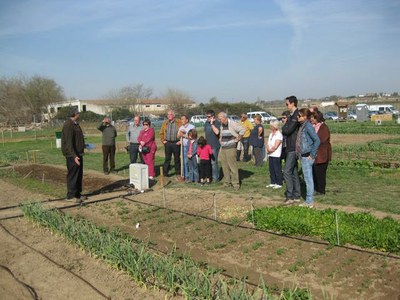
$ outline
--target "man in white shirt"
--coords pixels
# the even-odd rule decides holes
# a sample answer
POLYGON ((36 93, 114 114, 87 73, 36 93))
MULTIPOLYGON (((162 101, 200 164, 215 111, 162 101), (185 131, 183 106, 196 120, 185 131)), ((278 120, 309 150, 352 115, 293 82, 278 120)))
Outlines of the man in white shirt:
POLYGON ((190 130, 195 128, 194 124, 190 124, 187 115, 182 115, 181 118, 182 124, 179 128, 178 133, 178 138, 181 139, 182 145, 181 157, 182 163, 182 167, 183 171, 181 175, 181 176, 185 178, 185 180, 189 180, 188 174, 187 159, 187 155, 189 147, 189 140, 187 135, 189 131, 190 130))

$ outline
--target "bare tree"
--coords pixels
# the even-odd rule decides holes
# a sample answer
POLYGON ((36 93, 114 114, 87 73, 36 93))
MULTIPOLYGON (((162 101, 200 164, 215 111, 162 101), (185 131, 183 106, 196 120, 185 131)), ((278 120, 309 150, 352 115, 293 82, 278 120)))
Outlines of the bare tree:
POLYGON ((187 104, 192 103, 193 99, 187 94, 186 93, 176 89, 173 89, 169 88, 163 96, 164 99, 170 103, 170 108, 174 110, 178 115, 185 114, 187 113, 189 109, 188 110, 187 104))
POLYGON ((25 85, 25 92, 27 96, 28 103, 30 107, 32 114, 36 115, 36 119, 40 120, 42 113, 47 113, 47 106, 52 103, 59 102, 65 100, 63 90, 54 80, 45 78, 38 76, 33 76, 25 85))
POLYGON ((109 99, 122 101, 129 105, 133 107, 137 113, 142 113, 143 111, 142 105, 143 101, 150 98, 153 92, 152 88, 147 88, 142 84, 137 84, 130 86, 125 86, 119 89, 115 90, 109 92, 106 97, 109 99))
POLYGON ((42 113, 47 111, 47 105, 53 102, 57 102, 64 99, 64 95, 61 87, 56 84, 54 80, 45 78, 38 76, 31 78, 20 76, 21 77, 9 78, 4 78, 0 79, 0 117, 3 122, 10 124, 20 124, 32 122, 32 116, 36 114, 36 119, 38 120, 42 117, 42 113))

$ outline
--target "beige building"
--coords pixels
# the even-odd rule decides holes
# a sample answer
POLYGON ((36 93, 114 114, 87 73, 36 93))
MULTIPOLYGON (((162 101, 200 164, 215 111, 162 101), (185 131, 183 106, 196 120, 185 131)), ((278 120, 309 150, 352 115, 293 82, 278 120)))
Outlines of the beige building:
MULTIPOLYGON (((139 101, 134 104, 130 103, 125 100, 79 100, 79 99, 63 101, 63 102, 54 103, 48 106, 48 114, 45 114, 45 119, 49 119, 55 116, 59 109, 70 106, 75 106, 81 111, 91 111, 97 114, 103 115, 107 115, 111 113, 111 111, 117 108, 126 108, 133 112, 142 113, 148 115, 152 114, 157 115, 164 113, 173 103, 167 101, 167 100, 157 98, 153 99, 144 99, 139 101)), ((196 107, 197 104, 193 101, 187 100, 183 104, 189 108, 196 107)))

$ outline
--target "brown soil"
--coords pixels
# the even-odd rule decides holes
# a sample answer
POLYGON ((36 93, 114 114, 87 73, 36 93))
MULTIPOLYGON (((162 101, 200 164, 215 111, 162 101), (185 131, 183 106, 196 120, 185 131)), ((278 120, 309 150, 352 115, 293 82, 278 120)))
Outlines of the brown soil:
MULTIPOLYGON (((211 220, 215 217, 220 221, 229 222, 251 227, 245 220, 251 204, 240 195, 221 190, 216 192, 171 181, 163 190, 159 183, 146 193, 119 197, 127 194, 127 190, 90 196, 91 201, 109 197, 117 197, 108 201, 89 204, 84 207, 64 209, 72 215, 80 214, 100 225, 116 227, 142 240, 150 241, 154 247, 163 252, 170 250, 175 244, 179 252, 188 254, 196 260, 224 269, 226 273, 240 277, 247 275, 250 282, 258 283, 261 274, 267 284, 282 287, 300 286, 310 288, 315 299, 320 299, 324 293, 337 299, 400 299, 400 260, 371 253, 330 246, 323 243, 306 241, 236 226, 231 226, 211 220), (214 200, 217 205, 216 211, 212 205, 214 200), (136 223, 141 224, 136 230, 136 223)), ((59 267, 57 263, 83 278, 105 295, 115 299, 156 299, 165 297, 164 293, 138 287, 127 276, 69 244, 61 237, 52 235, 46 230, 37 227, 21 218, 0 221, 13 236, 0 227, 0 241, 5 247, 0 248, 0 264, 10 269, 17 279, 32 287, 41 299, 102 299, 101 295, 80 278, 59 267), (42 256, 37 251, 45 254, 57 264, 42 256)), ((1 208, 33 198, 40 200, 47 198, 43 195, 36 195, 0 180, 0 197, 1 208)), ((28 299, 32 297, 22 285, 4 269, 0 267, 0 293, 10 299, 28 299)), ((93 171, 85 173, 85 188, 89 191, 97 191, 112 187, 123 187, 126 180, 119 176, 106 176, 93 171)), ((33 170, 31 174, 40 180, 44 171, 53 182, 61 186, 65 179, 65 169, 51 166, 18 166, 17 171, 24 175, 33 170)), ((254 196, 256 207, 279 205, 280 201, 271 198, 254 196)), ((53 201, 47 205, 66 206, 66 201, 53 201)), ((339 208, 354 211, 361 209, 349 207, 339 208)), ((384 213, 374 212, 377 216, 384 217, 384 213)))

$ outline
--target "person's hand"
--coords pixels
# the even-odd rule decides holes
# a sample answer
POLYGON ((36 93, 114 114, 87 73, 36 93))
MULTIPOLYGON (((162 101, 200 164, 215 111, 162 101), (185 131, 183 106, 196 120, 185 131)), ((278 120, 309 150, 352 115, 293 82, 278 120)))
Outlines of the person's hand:
POLYGON ((165 145, 167 142, 168 141, 164 140, 161 142, 165 145))
POLYGON ((140 141, 140 145, 143 146, 144 146, 145 142, 144 141, 140 141))
POLYGON ((74 158, 74 161, 76 165, 80 166, 80 159, 78 156, 74 158))
POLYGON ((210 118, 210 124, 213 124, 215 121, 215 117, 213 116, 211 117, 210 118))
POLYGON ((181 145, 181 141, 179 141, 175 144, 177 145, 181 145))

